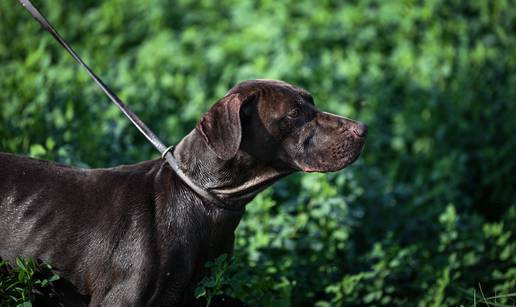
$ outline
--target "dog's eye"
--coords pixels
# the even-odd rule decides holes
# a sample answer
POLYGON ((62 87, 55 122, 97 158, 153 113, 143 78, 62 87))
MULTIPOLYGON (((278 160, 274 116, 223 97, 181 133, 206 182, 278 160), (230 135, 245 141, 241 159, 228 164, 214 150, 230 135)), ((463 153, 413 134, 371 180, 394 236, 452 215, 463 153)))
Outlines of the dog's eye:
POLYGON ((291 118, 296 118, 300 116, 301 114, 301 112, 299 108, 295 108, 289 112, 288 115, 291 118))

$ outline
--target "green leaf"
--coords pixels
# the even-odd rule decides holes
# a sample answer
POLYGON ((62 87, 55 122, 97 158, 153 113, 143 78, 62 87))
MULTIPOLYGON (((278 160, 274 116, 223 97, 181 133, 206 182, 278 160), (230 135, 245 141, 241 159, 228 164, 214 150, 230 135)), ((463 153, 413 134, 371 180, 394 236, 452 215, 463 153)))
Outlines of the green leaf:
POLYGON ((205 296, 206 294, 206 288, 204 287, 197 287, 194 292, 195 298, 199 298, 205 296))
POLYGON ((18 281, 21 283, 25 281, 26 277, 26 271, 22 270, 21 269, 18 273, 18 281))
POLYGON ((210 278, 207 282, 204 283, 204 286, 208 288, 211 288, 217 285, 217 283, 215 279, 214 278, 210 278))
POLYGON ((30 155, 33 156, 38 157, 43 156, 45 155, 47 151, 46 150, 42 145, 38 144, 33 144, 35 145, 31 145, 30 150, 30 155))
POLYGON ((15 261, 17 266, 21 269, 24 270, 26 270, 25 262, 19 257, 16 257, 15 261))
POLYGON ((32 307, 32 303, 30 301, 26 301, 21 304, 17 305, 19 307, 32 307))
POLYGON ((45 144, 49 151, 52 151, 55 146, 56 143, 55 142, 53 138, 49 137, 48 137, 45 144))

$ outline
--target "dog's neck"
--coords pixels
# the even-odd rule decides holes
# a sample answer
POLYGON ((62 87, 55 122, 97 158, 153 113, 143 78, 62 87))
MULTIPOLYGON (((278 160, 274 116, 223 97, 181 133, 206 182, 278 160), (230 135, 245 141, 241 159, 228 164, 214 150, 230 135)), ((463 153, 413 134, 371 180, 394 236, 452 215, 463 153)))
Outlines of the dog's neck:
POLYGON ((218 158, 215 153, 211 150, 196 130, 193 130, 177 145, 174 151, 174 155, 178 161, 181 169, 188 176, 195 182, 207 190, 213 193, 225 202, 229 203, 236 206, 242 206, 249 202, 260 192, 282 177, 283 177, 293 172, 289 169, 283 169, 269 165, 254 158, 246 152, 239 150, 237 154, 233 159, 225 161, 218 158), (194 156, 190 153, 196 153, 194 156))

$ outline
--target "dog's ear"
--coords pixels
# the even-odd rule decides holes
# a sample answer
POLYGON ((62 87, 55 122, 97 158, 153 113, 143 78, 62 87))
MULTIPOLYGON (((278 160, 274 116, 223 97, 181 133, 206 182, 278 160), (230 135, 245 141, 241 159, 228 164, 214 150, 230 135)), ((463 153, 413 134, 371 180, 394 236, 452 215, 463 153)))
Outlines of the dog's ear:
POLYGON ((244 96, 238 93, 234 93, 226 96, 219 100, 208 112, 204 114, 196 128, 208 145, 220 159, 229 160, 235 156, 239 148, 242 134, 240 112, 243 105, 254 99, 254 94, 244 96))

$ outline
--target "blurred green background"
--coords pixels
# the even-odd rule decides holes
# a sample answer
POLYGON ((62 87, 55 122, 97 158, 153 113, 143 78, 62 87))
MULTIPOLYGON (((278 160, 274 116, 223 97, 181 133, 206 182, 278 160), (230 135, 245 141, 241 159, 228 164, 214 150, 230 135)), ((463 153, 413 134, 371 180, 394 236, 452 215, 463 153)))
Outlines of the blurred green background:
MULTIPOLYGON (((232 283, 224 291, 253 305, 276 306, 400 305, 415 306, 472 305, 484 298, 491 304, 514 305, 516 300, 516 3, 511 0, 323 1, 177 0, 47 1, 34 2, 87 62, 167 144, 175 144, 192 129, 202 113, 238 81, 257 78, 281 79, 306 88, 313 94, 319 108, 366 122, 371 130, 363 154, 353 166, 334 174, 300 174, 289 177, 262 193, 251 204, 237 232, 234 264, 227 274, 232 283)), ((0 1, 0 151, 23 154, 85 167, 104 167, 156 158, 157 153, 101 92, 91 80, 15 0, 0 1)))

